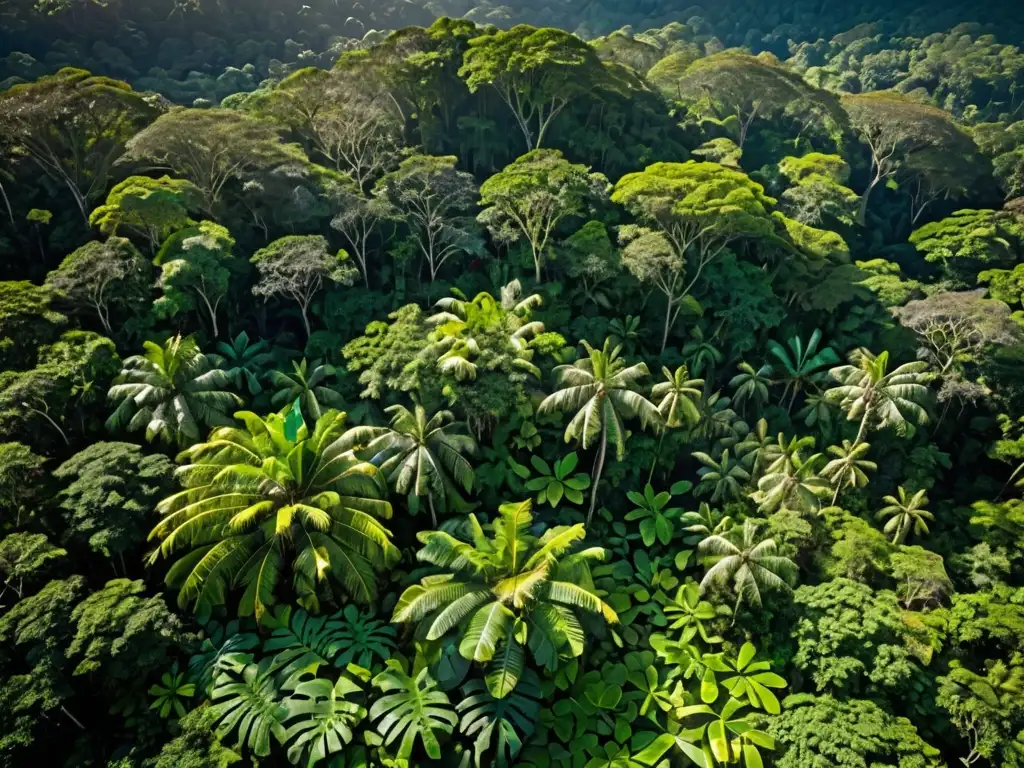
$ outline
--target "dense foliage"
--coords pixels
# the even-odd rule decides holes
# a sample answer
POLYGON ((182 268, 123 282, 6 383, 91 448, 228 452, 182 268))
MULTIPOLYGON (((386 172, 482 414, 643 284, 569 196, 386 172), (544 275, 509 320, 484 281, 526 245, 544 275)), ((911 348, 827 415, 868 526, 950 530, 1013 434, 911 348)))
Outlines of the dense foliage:
POLYGON ((885 768, 1024 767, 1024 61, 1021 20, 1010 4, 908 3, 727 2, 682 10, 667 2, 608 3, 319 2, 14 0, 0 3, 0 651, 0 764, 145 768, 254 766, 612 768, 885 768))

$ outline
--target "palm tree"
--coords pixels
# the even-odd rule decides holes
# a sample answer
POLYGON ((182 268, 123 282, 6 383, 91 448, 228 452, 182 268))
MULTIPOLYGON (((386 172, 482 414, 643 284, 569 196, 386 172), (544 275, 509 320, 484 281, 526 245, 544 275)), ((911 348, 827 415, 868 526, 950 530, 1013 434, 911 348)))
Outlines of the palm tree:
POLYGON ((891 534, 893 544, 901 544, 905 542, 911 531, 919 535, 923 535, 929 533, 927 522, 934 520, 934 515, 923 508, 928 502, 925 489, 919 490, 910 497, 901 485, 898 489, 898 498, 893 496, 885 496, 883 500, 889 505, 880 510, 877 515, 878 520, 889 518, 883 529, 886 534, 891 534))
POLYGON ((733 621, 734 623, 743 600, 753 607, 760 607, 762 591, 774 589, 789 590, 798 573, 798 567, 789 559, 778 555, 775 540, 759 538, 759 522, 748 518, 744 523, 742 529, 734 528, 724 534, 706 537, 698 546, 698 551, 719 558, 706 573, 700 585, 702 593, 713 584, 731 584, 737 598, 733 621))
POLYGON ((752 402, 756 410, 768 402, 768 387, 773 383, 771 379, 773 372, 772 366, 766 364, 755 370, 751 365, 742 361, 738 366, 740 373, 733 377, 730 382, 730 386, 734 388, 733 403, 739 408, 743 408, 747 402, 752 402))
POLYGON ((120 402, 105 424, 108 429, 116 430, 124 426, 129 432, 145 428, 147 442, 158 438, 169 444, 183 446, 201 440, 200 425, 208 427, 233 424, 229 414, 243 403, 237 395, 228 391, 232 381, 226 372, 216 368, 191 337, 182 338, 179 334, 160 345, 150 341, 144 342, 145 354, 126 358, 121 372, 108 392, 108 400, 120 402))
POLYGON ((460 494, 459 486, 468 493, 473 487, 474 470, 463 454, 472 455, 477 449, 476 441, 470 436, 459 432, 466 425, 456 421, 451 411, 440 411, 429 417, 424 407, 416 403, 413 412, 402 405, 392 405, 384 411, 392 416, 390 427, 360 427, 353 429, 353 440, 367 443, 365 452, 373 457, 370 462, 381 468, 394 492, 427 498, 433 526, 437 527, 435 504, 448 505, 457 510, 465 510, 467 503, 460 494))
POLYGON ((657 406, 663 421, 660 431, 658 446, 652 463, 648 483, 653 476, 653 472, 660 454, 664 438, 668 428, 677 428, 685 425, 692 427, 700 421, 701 415, 697 405, 701 400, 704 383, 703 379, 689 379, 687 367, 681 364, 673 373, 667 366, 662 368, 664 380, 654 385, 651 395, 657 406))
POLYGON ((625 458, 626 431, 624 419, 639 418, 643 429, 649 424, 660 426, 662 422, 661 414, 655 406, 635 389, 638 381, 650 373, 645 363, 627 366, 620 356, 620 347, 613 347, 607 338, 601 350, 596 349, 584 340, 587 357, 570 365, 558 366, 554 372, 561 389, 546 397, 538 408, 538 414, 556 411, 575 412, 564 433, 565 442, 576 439, 584 450, 596 442, 598 449, 593 472, 594 480, 587 523, 592 520, 596 504, 596 497, 606 456, 607 445, 610 441, 616 448, 616 459, 620 461, 625 458))
POLYGON ((846 488, 862 488, 867 486, 869 480, 866 472, 877 470, 877 464, 864 458, 870 449, 870 445, 865 442, 854 444, 847 440, 843 440, 842 446, 831 446, 826 450, 835 457, 825 465, 820 474, 835 485, 835 490, 831 504, 835 505, 840 491, 846 488))
POLYGON ((537 536, 532 533, 531 501, 500 505, 498 518, 489 526, 492 534, 488 537, 474 514, 468 517, 473 542, 464 541, 444 531, 428 531, 417 534, 423 545, 416 558, 445 572, 423 578, 421 582, 407 588, 395 606, 392 622, 422 622, 420 630, 427 641, 437 641, 454 631, 459 635, 458 651, 465 659, 493 665, 486 679, 491 694, 500 699, 512 692, 523 669, 525 639, 537 665, 553 671, 566 651, 575 658, 583 653, 584 632, 579 615, 589 614, 614 624, 619 620, 614 610, 597 595, 588 563, 605 559, 606 551, 599 547, 578 549, 586 534, 582 524, 552 528, 537 536))
POLYGON ((298 399, 304 417, 314 422, 330 409, 339 410, 345 406, 344 399, 340 393, 324 384, 328 379, 336 374, 336 369, 332 366, 314 361, 310 371, 310 365, 304 357, 300 362, 291 361, 293 370, 290 374, 277 370, 271 371, 269 375, 270 383, 276 390, 271 399, 271 403, 274 408, 281 409, 298 399))
POLYGON ((826 480, 818 476, 817 472, 822 456, 819 452, 806 458, 797 452, 789 456, 783 455, 770 466, 758 482, 758 489, 751 495, 751 499, 759 505, 759 512, 769 514, 780 508, 795 509, 799 511, 808 511, 815 510, 820 506, 818 498, 827 494, 830 487, 826 480))
POLYGON ((634 355, 641 336, 640 329, 640 318, 632 315, 627 315, 623 318, 614 318, 609 324, 609 335, 614 344, 622 345, 627 354, 634 355))
POLYGON ((837 406, 826 398, 827 393, 818 392, 808 394, 802 408, 795 414, 795 418, 803 421, 804 425, 810 428, 816 428, 825 441, 830 441, 835 428, 837 406))
POLYGON ((244 386, 252 397, 263 392, 260 380, 264 375, 264 370, 273 358, 269 343, 264 339, 251 344, 247 332, 242 331, 229 343, 220 341, 216 347, 217 353, 210 356, 214 363, 231 377, 236 390, 242 391, 244 386))
POLYGON ((664 380, 654 385, 651 395, 657 406, 665 427, 676 428, 686 425, 692 426, 699 422, 701 417, 698 405, 702 397, 704 383, 704 379, 689 379, 687 365, 681 365, 673 372, 667 367, 662 368, 664 380))
POLYGON ((691 431, 693 437, 722 443, 726 447, 731 447, 740 441, 749 431, 749 427, 731 407, 731 400, 727 397, 722 397, 720 392, 716 392, 701 399, 697 405, 700 415, 700 419, 691 431))
POLYGON ((681 350, 682 354, 689 362, 689 369, 698 376, 704 374, 709 387, 713 386, 715 368, 723 359, 723 352, 706 339, 703 330, 700 326, 695 326, 691 332, 692 340, 686 343, 681 350))
POLYGON ((700 481, 695 491, 697 495, 711 494, 711 502, 741 500, 744 495, 744 487, 750 482, 750 475, 740 462, 730 456, 730 452, 727 448, 717 461, 704 452, 694 452, 692 456, 704 465, 698 472, 700 481))
POLYGON ((788 350, 776 341, 768 341, 769 352, 781 363, 782 369, 781 375, 786 384, 782 397, 783 403, 790 392, 792 393, 786 411, 790 411, 799 393, 809 385, 818 385, 825 377, 825 368, 839 362, 839 358, 833 349, 827 346, 818 351, 822 335, 820 329, 815 329, 805 345, 797 335, 787 341, 788 350))
POLYGON ((763 418, 758 420, 754 428, 739 442, 735 446, 735 454, 743 463, 753 477, 760 477, 763 471, 773 464, 782 453, 782 449, 776 437, 769 436, 767 420, 763 418))
POLYGON ((907 363, 888 373, 889 352, 884 351, 877 356, 862 348, 851 354, 849 365, 833 368, 829 374, 840 384, 825 393, 829 401, 840 405, 850 421, 860 419, 860 426, 854 444, 860 443, 864 438, 872 420, 877 419, 876 429, 895 426, 898 433, 904 433, 908 422, 927 423, 928 415, 922 404, 930 398, 930 391, 922 382, 928 366, 923 361, 907 363))
POLYGON ((292 441, 288 436, 284 416, 273 414, 263 419, 250 411, 237 413, 245 428, 226 427, 213 430, 208 441, 184 450, 180 458, 188 463, 177 471, 185 489, 161 501, 157 509, 164 517, 149 536, 161 542, 149 562, 186 550, 168 572, 167 585, 179 588, 179 606, 194 603, 199 612, 223 604, 229 588, 244 587, 238 613, 262 617, 282 584, 293 583, 298 603, 312 612, 318 610, 320 585, 330 580, 356 601, 368 604, 377 594, 375 572, 397 562, 401 555, 381 521, 392 516, 384 476, 374 465, 356 458, 343 413, 328 410, 316 423, 312 432, 301 422, 292 441), (291 579, 284 577, 290 567, 291 579))

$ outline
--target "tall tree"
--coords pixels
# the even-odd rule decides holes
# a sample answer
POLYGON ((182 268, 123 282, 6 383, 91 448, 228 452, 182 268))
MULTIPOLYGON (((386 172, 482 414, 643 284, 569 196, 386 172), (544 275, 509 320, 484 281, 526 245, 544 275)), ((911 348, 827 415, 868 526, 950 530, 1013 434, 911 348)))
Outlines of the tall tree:
POLYGON ((620 357, 621 347, 613 347, 608 339, 600 350, 583 341, 588 356, 570 365, 557 366, 554 375, 561 388, 544 399, 537 410, 538 414, 557 411, 574 413, 564 433, 565 443, 575 439, 584 450, 596 442, 598 446, 593 475, 594 480, 587 520, 589 525, 595 511, 597 494, 609 442, 615 446, 617 461, 625 459, 627 434, 624 421, 629 418, 639 418, 642 428, 661 425, 662 417, 655 405, 637 391, 638 382, 650 373, 643 362, 629 366, 620 357))
POLYGON ((971 289, 975 287, 982 270, 1011 269, 1024 257, 1024 218, 1009 211, 985 210, 962 210, 940 220, 928 223, 912 232, 909 240, 928 263, 937 265, 946 283, 953 289, 971 289))
POLYGON ((309 318, 309 306, 316 295, 329 283, 351 285, 355 278, 357 271, 347 263, 348 255, 344 250, 332 255, 324 237, 318 235, 284 236, 256 252, 251 259, 261 277, 252 290, 255 296, 284 296, 298 303, 307 338, 312 334, 309 318))
POLYGON ((846 117, 836 96, 811 85, 797 73, 784 67, 769 53, 753 56, 733 49, 695 60, 675 81, 675 90, 684 101, 708 103, 721 119, 735 118, 734 134, 739 150, 743 149, 754 121, 759 118, 766 120, 786 116, 805 125, 814 124, 839 143, 846 128, 846 117))
POLYGON ((433 527, 438 527, 436 507, 457 512, 466 510, 469 506, 458 491, 468 492, 472 490, 474 479, 473 468, 465 456, 475 454, 477 446, 472 436, 461 433, 467 425, 456 421, 450 410, 429 414, 422 405, 416 404, 412 411, 398 403, 384 410, 392 416, 389 427, 355 427, 356 439, 367 441, 363 452, 384 473, 395 492, 427 499, 433 527))
POLYGON ((217 426, 232 424, 229 413, 243 403, 238 396, 228 391, 231 381, 226 373, 214 367, 210 360, 202 353, 193 339, 176 336, 161 345, 148 341, 144 343, 145 353, 125 359, 121 374, 110 389, 108 399, 120 403, 107 421, 108 429, 115 430, 123 427, 130 431, 145 429, 147 441, 158 439, 172 445, 185 446, 200 439, 200 425, 217 426))
POLYGON ((218 307, 228 290, 231 273, 229 267, 235 240, 225 227, 210 221, 202 221, 199 225, 176 232, 163 244, 154 262, 162 269, 157 284, 163 294, 153 305, 157 315, 171 317, 203 307, 210 321, 213 337, 219 336, 218 307))
POLYGON ((943 383, 938 396, 939 401, 946 401, 962 390, 960 385, 965 382, 964 366, 980 360, 983 350, 991 345, 1013 346, 1024 340, 1024 333, 1013 317, 1009 307, 1001 301, 983 298, 984 290, 958 292, 938 291, 923 299, 911 301, 893 311, 901 325, 915 332, 922 343, 917 356, 930 364, 943 383))
POLYGON ((512 113, 524 139, 528 151, 540 148, 553 121, 574 99, 589 94, 601 86, 604 68, 595 51, 576 35, 561 30, 520 25, 508 30, 498 30, 470 40, 460 73, 472 93, 484 86, 492 87, 512 113))
POLYGON ((443 531, 425 531, 417 535, 423 545, 416 559, 450 572, 438 578, 428 577, 405 590, 394 609, 393 622, 421 622, 428 642, 439 640, 455 630, 459 636, 458 652, 464 659, 491 664, 485 682, 494 698, 504 698, 514 690, 525 668, 525 652, 528 647, 537 665, 554 671, 562 658, 571 659, 581 656, 586 648, 580 616, 594 615, 609 623, 618 623, 617 613, 597 595, 589 564, 605 558, 604 548, 577 548, 586 535, 583 524, 550 528, 538 537, 532 530, 531 502, 501 504, 489 538, 474 515, 470 515, 471 543, 443 531))
POLYGON ((188 213, 200 209, 201 196, 197 187, 189 181, 164 176, 157 179, 143 176, 131 176, 112 187, 104 204, 94 209, 89 217, 90 224, 98 228, 100 232, 109 236, 132 234, 144 238, 149 246, 151 253, 155 254, 160 244, 175 231, 195 225, 188 213))
POLYGON ((435 280, 442 266, 451 258, 463 253, 479 254, 484 249, 471 213, 475 206, 478 190, 472 175, 458 170, 455 156, 438 157, 415 155, 404 160, 397 169, 381 178, 374 187, 374 195, 386 197, 397 211, 407 222, 414 235, 416 245, 428 268, 431 283, 435 280))
POLYGON ((112 236, 104 242, 92 241, 67 255, 58 268, 48 274, 47 283, 77 305, 88 307, 97 315, 106 335, 113 335, 111 311, 137 310, 140 305, 145 306, 148 302, 152 284, 151 267, 132 244, 125 238, 112 236))
POLYGON ((115 442, 96 442, 75 454, 56 469, 52 475, 64 485, 56 498, 64 518, 63 541, 67 544, 86 545, 93 551, 120 565, 120 576, 129 575, 125 555, 140 554, 150 527, 157 502, 173 490, 173 463, 161 454, 146 455, 138 445, 115 442))
POLYGON ((298 146, 285 144, 275 126, 239 111, 225 108, 207 109, 175 109, 162 116, 128 142, 123 160, 145 164, 154 169, 170 171, 194 184, 202 196, 202 211, 211 216, 217 216, 227 184, 258 180, 264 175, 279 168, 304 169, 309 162, 298 146))
POLYGON ((311 66, 291 73, 255 106, 256 112, 267 115, 292 129, 301 137, 314 156, 319 155, 331 166, 351 177, 360 191, 365 191, 374 178, 393 166, 398 156, 405 118, 385 84, 376 77, 369 77, 365 68, 357 73, 346 72, 344 67, 328 72, 311 66))
POLYGON ((353 186, 351 188, 339 185, 331 194, 332 202, 339 211, 330 222, 331 228, 341 233, 349 244, 349 251, 358 264, 366 287, 369 288, 370 257, 372 245, 377 235, 379 245, 388 238, 381 234, 381 225, 398 217, 398 212, 386 197, 373 195, 367 196, 353 186))
POLYGON ((520 157, 483 183, 480 189, 480 203, 485 209, 478 218, 488 228, 495 240, 504 243, 516 242, 522 237, 529 243, 535 268, 535 280, 540 283, 542 269, 552 237, 558 226, 567 218, 584 215, 589 204, 596 203, 606 193, 607 181, 602 175, 593 173, 585 166, 568 162, 559 150, 534 150, 520 157))
POLYGON ((7 139, 0 146, 9 161, 24 157, 55 184, 68 190, 87 226, 91 206, 105 193, 113 164, 120 158, 129 139, 160 113, 125 82, 92 75, 83 69, 65 68, 38 81, 13 86, 0 95, 0 131, 7 139))
POLYGON ((850 364, 830 369, 830 375, 839 385, 826 391, 826 398, 831 402, 839 405, 847 414, 848 421, 860 419, 860 426, 854 444, 860 443, 866 436, 870 426, 881 429, 891 425, 899 432, 904 432, 908 423, 924 424, 929 420, 924 406, 930 398, 931 392, 924 383, 928 366, 924 361, 903 364, 892 371, 888 371, 889 351, 884 351, 876 356, 863 347, 850 354, 850 364))
MULTIPOLYGON (((873 191, 881 183, 902 173, 904 177, 918 175, 923 181, 927 195, 955 194, 957 189, 946 174, 930 174, 925 167, 915 168, 914 161, 926 153, 932 157, 930 167, 950 166, 976 168, 980 163, 967 160, 978 154, 973 140, 959 128, 946 111, 892 91, 848 95, 841 103, 849 115, 851 123, 871 152, 871 178, 862 196, 857 221, 864 226, 869 202, 873 191)), ((962 174, 956 183, 964 183, 967 177, 962 174)))
POLYGON ((395 563, 401 557, 381 521, 392 516, 383 475, 372 465, 357 459, 347 436, 344 413, 329 411, 310 429, 302 422, 291 436, 285 417, 273 414, 264 419, 248 411, 238 414, 245 428, 225 427, 213 431, 208 442, 191 446, 181 457, 188 462, 180 475, 186 489, 163 500, 158 506, 163 518, 150 535, 160 543, 149 562, 185 551, 167 573, 168 585, 179 588, 178 599, 182 608, 192 604, 201 614, 225 603, 229 588, 244 587, 238 610, 240 615, 254 615, 261 620, 275 601, 290 569, 294 593, 302 606, 314 612, 320 605, 320 586, 327 582, 338 586, 352 599, 366 604, 377 595, 375 571, 395 563))
POLYGON ((774 229, 767 208, 775 201, 765 195, 763 188, 741 172, 713 163, 690 163, 655 163, 641 172, 628 174, 616 183, 611 200, 622 205, 641 222, 642 226, 631 225, 620 228, 620 240, 624 242, 623 262, 637 278, 656 287, 667 298, 662 348, 666 346, 670 330, 706 266, 739 237, 769 237, 774 229))

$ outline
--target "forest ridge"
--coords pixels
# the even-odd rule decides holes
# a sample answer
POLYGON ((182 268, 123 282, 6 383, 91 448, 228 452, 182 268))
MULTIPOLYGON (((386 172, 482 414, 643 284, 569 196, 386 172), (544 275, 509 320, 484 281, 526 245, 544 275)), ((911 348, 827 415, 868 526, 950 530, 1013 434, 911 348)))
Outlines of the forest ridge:
POLYGON ((1015 5, 777 2, 678 7, 671 3, 339 2, 7 0, 0 16, 0 766, 526 768, 917 768, 1024 767, 1024 198, 1024 21, 1015 5))

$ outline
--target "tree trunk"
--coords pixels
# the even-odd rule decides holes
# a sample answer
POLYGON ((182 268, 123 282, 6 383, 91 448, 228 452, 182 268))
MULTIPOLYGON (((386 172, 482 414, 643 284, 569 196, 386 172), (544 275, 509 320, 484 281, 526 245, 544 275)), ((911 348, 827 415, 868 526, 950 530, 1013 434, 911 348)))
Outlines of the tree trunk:
POLYGON ((857 224, 861 226, 866 226, 866 214, 871 193, 881 180, 881 176, 876 175, 862 196, 856 219, 857 224))
POLYGON ((673 304, 671 296, 667 295, 668 301, 666 312, 661 351, 663 355, 667 345, 667 341, 672 322, 672 312, 673 304))
POLYGON ((84 731, 86 728, 65 706, 61 705, 60 709, 78 728, 84 731))
POLYGON ((15 228, 15 221, 12 208, 4 187, 2 181, 0 181, 0 197, 2 197, 11 225, 15 228))
POLYGON ((215 307, 211 305, 204 292, 199 292, 208 310, 208 313, 211 319, 212 325, 212 329, 214 338, 219 336, 218 324, 216 314, 215 307))
POLYGON ((308 310, 308 304, 300 304, 302 318, 307 338, 307 343, 311 335, 311 327, 309 322, 307 308, 308 310))
POLYGON ((659 455, 660 455, 665 435, 668 430, 668 426, 663 426, 662 429, 655 455, 653 458, 648 479, 648 485, 652 482, 654 472, 659 455))
POLYGON ((432 523, 432 527, 436 530, 438 527, 438 523, 434 504, 432 494, 428 493, 427 495, 428 501, 431 517, 432 523))
POLYGON ((602 424, 601 443, 595 462, 595 476, 591 496, 591 501, 586 523, 589 528, 596 506, 596 498, 605 459, 607 443, 607 425, 606 421, 602 424))
POLYGON ((854 446, 858 445, 862 440, 864 436, 871 413, 871 407, 869 404, 865 409, 865 411, 858 433, 854 442, 854 446))

